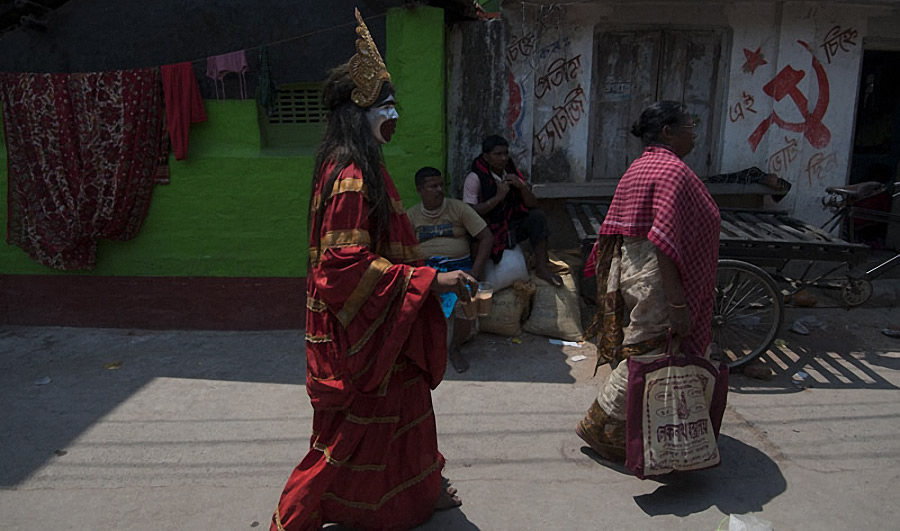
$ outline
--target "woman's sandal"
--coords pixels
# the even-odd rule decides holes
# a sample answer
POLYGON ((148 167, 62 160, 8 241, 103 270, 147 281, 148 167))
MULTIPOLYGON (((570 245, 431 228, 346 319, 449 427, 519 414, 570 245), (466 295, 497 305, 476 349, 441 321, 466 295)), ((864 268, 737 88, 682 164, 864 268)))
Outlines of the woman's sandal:
POLYGON ((599 456, 605 460, 617 463, 624 463, 625 460, 624 449, 620 448, 597 441, 584 430, 579 422, 575 430, 576 434, 599 456))

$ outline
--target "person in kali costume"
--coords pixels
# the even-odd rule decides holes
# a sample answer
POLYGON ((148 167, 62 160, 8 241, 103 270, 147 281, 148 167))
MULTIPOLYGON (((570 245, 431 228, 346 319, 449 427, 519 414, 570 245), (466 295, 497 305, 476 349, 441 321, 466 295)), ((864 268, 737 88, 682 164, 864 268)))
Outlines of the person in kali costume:
POLYGON ((360 529, 407 529, 426 522, 435 510, 461 505, 455 490, 441 474, 445 460, 438 450, 431 392, 443 378, 447 359, 446 326, 437 294, 453 291, 465 301, 477 290, 477 280, 463 271, 441 273, 422 265, 423 256, 396 189, 383 164, 381 145, 392 139, 398 118, 390 76, 358 10, 357 53, 349 62, 334 69, 324 87, 323 100, 329 114, 324 140, 318 150, 309 212, 310 242, 307 290, 306 348, 307 358, 307 389, 314 411, 310 449, 288 479, 272 519, 272 531, 317 529, 329 522, 360 529))

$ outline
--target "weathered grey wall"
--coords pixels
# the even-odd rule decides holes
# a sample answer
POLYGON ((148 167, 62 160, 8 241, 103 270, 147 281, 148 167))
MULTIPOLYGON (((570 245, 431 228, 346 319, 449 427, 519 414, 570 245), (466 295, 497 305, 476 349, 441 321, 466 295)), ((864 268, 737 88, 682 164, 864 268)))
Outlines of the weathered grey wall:
POLYGON ((461 198, 464 179, 469 172, 472 160, 481 153, 481 141, 488 135, 495 134, 503 135, 506 128, 507 112, 508 73, 505 56, 506 40, 503 23, 499 20, 457 23, 453 27, 449 38, 448 125, 448 169, 453 197, 461 198))
MULTIPOLYGON (((194 64, 199 74, 205 72, 205 57, 246 49, 251 72, 257 72, 258 51, 249 49, 264 44, 309 34, 305 37, 268 47, 273 80, 277 82, 317 81, 324 78, 328 69, 349 58, 355 40, 353 8, 358 5, 376 42, 383 46, 385 41, 385 13, 387 8, 406 4, 401 0, 333 0, 327 3, 308 0, 191 0, 91 0, 70 2, 50 15, 46 32, 23 29, 14 30, 0 38, 0 71, 27 72, 72 72, 116 70, 154 66, 204 58, 194 64)), ((205 96, 214 97, 212 82, 206 82, 202 88, 205 96)), ((238 90, 228 85, 228 95, 235 98, 238 90)), ((255 76, 247 76, 247 82, 255 83, 255 76)))

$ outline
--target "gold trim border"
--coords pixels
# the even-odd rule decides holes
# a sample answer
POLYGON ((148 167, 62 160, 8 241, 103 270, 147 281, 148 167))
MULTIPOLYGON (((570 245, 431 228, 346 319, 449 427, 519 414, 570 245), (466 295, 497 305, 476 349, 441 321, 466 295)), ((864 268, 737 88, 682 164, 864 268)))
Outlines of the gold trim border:
POLYGON ((439 457, 436 461, 420 474, 402 483, 389 491, 376 503, 371 503, 352 501, 343 499, 331 492, 327 492, 322 495, 322 499, 328 499, 352 508, 375 511, 379 509, 399 493, 420 482, 439 468, 441 464, 441 460, 439 457))
POLYGON ((389 261, 383 258, 378 258, 371 262, 354 290, 345 302, 337 315, 338 319, 345 328, 350 324, 364 304, 368 300, 378 283, 393 264, 389 261))
POLYGON ((322 452, 325 459, 328 464, 339 468, 344 468, 353 471, 372 471, 377 472, 384 471, 387 465, 355 465, 347 463, 350 457, 342 460, 338 460, 333 457, 329 448, 321 443, 317 443, 312 447, 316 450, 322 452))

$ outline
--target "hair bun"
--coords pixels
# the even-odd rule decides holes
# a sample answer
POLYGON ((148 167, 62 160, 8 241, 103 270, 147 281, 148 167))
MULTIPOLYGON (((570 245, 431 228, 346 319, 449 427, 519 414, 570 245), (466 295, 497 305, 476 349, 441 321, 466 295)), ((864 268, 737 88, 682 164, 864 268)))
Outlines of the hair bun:
POLYGON ((640 124, 639 121, 635 121, 632 126, 630 131, 633 136, 640 138, 642 138, 643 134, 643 129, 640 124))

